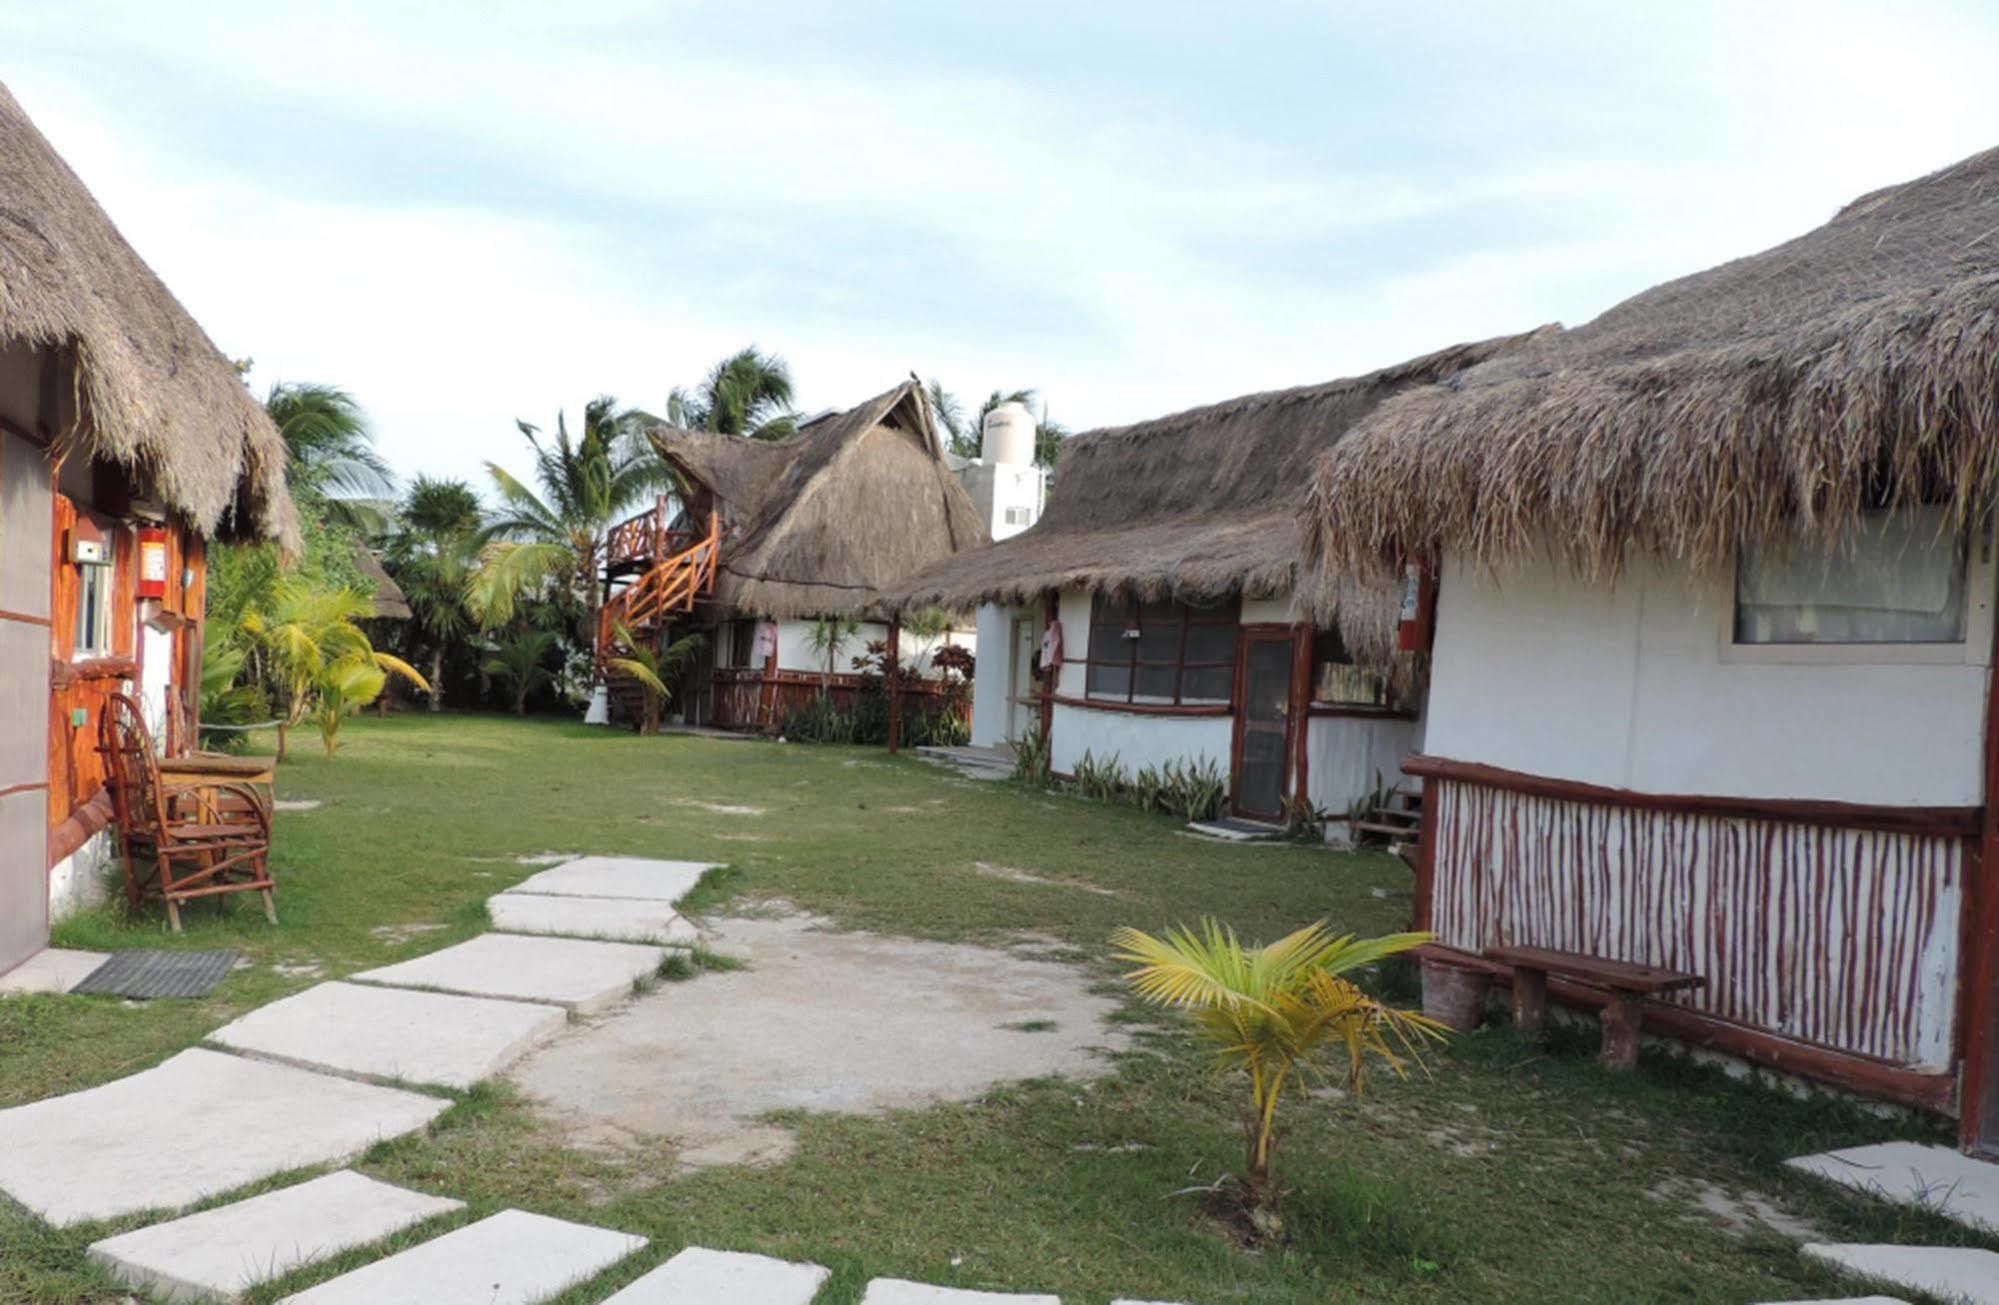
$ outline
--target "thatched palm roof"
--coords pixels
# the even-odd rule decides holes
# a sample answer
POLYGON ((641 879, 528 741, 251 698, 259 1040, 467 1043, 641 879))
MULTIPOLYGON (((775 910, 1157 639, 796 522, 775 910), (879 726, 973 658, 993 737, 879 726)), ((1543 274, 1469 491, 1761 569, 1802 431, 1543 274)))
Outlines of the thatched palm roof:
POLYGON ((401 621, 410 620, 414 614, 406 595, 371 549, 357 543, 353 551, 353 560, 364 581, 370 587, 374 618, 401 621))
POLYGON ((1959 528, 1982 516, 1999 488, 1999 149, 1852 202, 1823 227, 1766 252, 1653 288, 1570 332, 1556 331, 1450 381, 1403 395, 1370 416, 1317 469, 1308 516, 1309 546, 1320 581, 1446 552, 1496 565, 1548 546, 1585 576, 1613 575, 1631 549, 1655 552, 1698 570, 1722 567, 1741 544, 1784 545, 1803 538, 1828 546, 1858 509, 1920 501, 1945 503, 1959 528))
MULTIPOLYGON (((1045 515, 1028 531, 941 564, 898 588, 898 603, 967 610, 985 602, 1025 603, 1046 592, 1075 587, 1208 604, 1234 596, 1265 597, 1286 595, 1293 583, 1302 541, 1300 515, 1313 462, 1359 420, 1401 389, 1451 376, 1515 344, 1514 337, 1453 347, 1357 378, 1247 396, 1131 425, 1082 433, 1064 441, 1058 477, 1045 515)), ((1350 591, 1342 628, 1360 653, 1387 656, 1389 609, 1386 591, 1350 591)))
POLYGON ((284 482, 284 448, 278 433, 231 365, 123 238, 80 181, 40 134, 5 87, 0 85, 0 340, 67 354, 72 359, 82 432, 92 453, 130 469, 139 483, 204 534, 229 533, 281 539, 296 548, 298 525, 284 482))
POLYGON ((693 487, 712 493, 726 526, 715 599, 728 608, 780 618, 878 613, 882 591, 924 567, 990 539, 968 495, 945 465, 942 446, 919 385, 907 382, 846 412, 824 415, 783 440, 764 441, 663 427, 649 433, 655 447, 693 487))

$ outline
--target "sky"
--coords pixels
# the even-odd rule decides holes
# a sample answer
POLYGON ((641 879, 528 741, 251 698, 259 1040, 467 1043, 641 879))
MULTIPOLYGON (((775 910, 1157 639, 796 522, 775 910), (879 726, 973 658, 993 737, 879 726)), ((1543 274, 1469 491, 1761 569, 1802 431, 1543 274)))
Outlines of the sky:
POLYGON ((0 77, 224 353, 256 360, 251 380, 333 382, 361 400, 396 470, 485 481, 485 462, 528 470, 516 418, 544 424, 603 392, 653 410, 725 354, 752 343, 789 361, 804 411, 849 406, 917 373, 974 402, 994 388, 1039 387, 1055 419, 1075 429, 1124 423, 1244 393, 1353 375, 1456 342, 1591 317, 1635 291, 1802 233, 1853 197, 1999 144, 1999 96, 1990 93, 1999 8, 1988 0, 1580 2, 1012 3, 547 3, 0 0, 0 77))

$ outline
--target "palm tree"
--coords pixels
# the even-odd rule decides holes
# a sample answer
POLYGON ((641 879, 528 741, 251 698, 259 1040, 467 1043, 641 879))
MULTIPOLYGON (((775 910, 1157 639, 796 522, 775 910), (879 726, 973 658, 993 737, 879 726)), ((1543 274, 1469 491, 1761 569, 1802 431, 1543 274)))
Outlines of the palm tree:
POLYGON ((1245 1210, 1261 1234, 1272 1235, 1280 1230, 1275 1211, 1278 1193, 1271 1161, 1277 1137, 1276 1110, 1284 1089, 1311 1072, 1322 1053, 1341 1066, 1347 1090, 1360 1094, 1370 1059, 1378 1059, 1399 1076, 1410 1062, 1420 1063, 1423 1043, 1443 1040, 1442 1026, 1418 1013, 1391 1007, 1368 995, 1344 975, 1429 940, 1433 934, 1406 933, 1365 940, 1333 935, 1322 920, 1266 946, 1244 946, 1231 930, 1207 919, 1199 932, 1182 926, 1159 939, 1132 928, 1119 928, 1112 937, 1117 959, 1136 966, 1125 977, 1143 999, 1182 1011, 1200 1037, 1212 1046, 1218 1067, 1247 1076, 1251 1095, 1244 1116, 1248 1148, 1243 1194, 1245 1210))
POLYGON ((797 429, 797 415, 792 411, 793 385, 788 366, 780 356, 762 353, 753 345, 717 363, 694 392, 676 386, 669 395, 667 419, 681 428, 771 440, 790 435, 797 429))
POLYGON ((615 632, 624 654, 607 659, 607 667, 632 677, 644 694, 644 709, 638 724, 638 733, 649 734, 656 733, 662 709, 671 701, 689 659, 705 645, 705 637, 697 633, 686 635, 658 652, 633 636, 628 628, 619 623, 615 632))
POLYGON ((593 641, 600 598, 597 576, 606 534, 642 500, 675 487, 672 472, 643 439, 643 428, 652 418, 638 410, 621 410, 612 396, 601 396, 585 406, 581 431, 574 439, 560 411, 553 440, 545 440, 540 428, 521 420, 516 425, 534 448, 536 491, 494 463, 486 464, 501 503, 481 533, 486 546, 468 590, 468 606, 483 628, 492 629, 511 621, 519 595, 547 581, 555 581, 559 593, 582 602, 584 620, 577 634, 584 645, 593 641))
POLYGON ((482 509, 475 492, 465 481, 419 476, 405 496, 398 512, 399 527, 391 537, 383 561, 407 599, 429 658, 429 706, 432 713, 442 709, 444 695, 443 662, 449 648, 468 634, 473 624, 466 600, 467 587, 477 562, 482 509))
POLYGON ((330 519, 371 534, 381 528, 385 518, 384 505, 394 497, 396 488, 393 472, 374 446, 373 437, 359 404, 348 392, 331 385, 312 383, 277 383, 268 392, 264 406, 287 446, 287 478, 294 491, 316 496, 325 501, 330 519))
POLYGON ((552 681, 554 676, 545 664, 556 643, 556 634, 548 629, 530 628, 500 641, 481 668, 486 675, 504 681, 512 692, 512 709, 515 715, 525 715, 525 703, 535 688, 552 681))
POLYGON ((266 604, 250 610, 241 620, 239 631, 258 648, 282 693, 284 714, 279 729, 279 760, 285 759, 287 729, 313 715, 318 722, 329 757, 337 748, 337 731, 346 714, 378 697, 392 672, 421 689, 429 689, 423 677, 399 658, 375 649, 359 623, 374 614, 372 596, 356 589, 317 587, 291 575, 278 579, 266 604))
POLYGON ((1036 389, 1031 387, 1009 391, 993 390, 974 416, 967 418, 959 400, 934 379, 927 383, 926 393, 935 419, 944 430, 949 450, 960 457, 973 458, 981 455, 984 418, 1003 403, 1018 402, 1036 414, 1035 462, 1044 467, 1053 468, 1063 439, 1071 432, 1050 418, 1046 403, 1040 400, 1036 389))

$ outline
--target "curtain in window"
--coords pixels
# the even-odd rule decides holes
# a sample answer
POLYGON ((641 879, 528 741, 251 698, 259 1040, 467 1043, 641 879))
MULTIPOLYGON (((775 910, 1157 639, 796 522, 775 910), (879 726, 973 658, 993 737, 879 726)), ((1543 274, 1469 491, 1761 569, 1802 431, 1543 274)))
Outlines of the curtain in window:
POLYGON ((1864 515, 1830 557, 1805 545, 1783 557, 1756 549, 1744 549, 1738 573, 1735 631, 1737 644, 1906 644, 1961 642, 1965 637, 1965 551, 1961 540, 1942 532, 1942 508, 1926 508, 1864 515))

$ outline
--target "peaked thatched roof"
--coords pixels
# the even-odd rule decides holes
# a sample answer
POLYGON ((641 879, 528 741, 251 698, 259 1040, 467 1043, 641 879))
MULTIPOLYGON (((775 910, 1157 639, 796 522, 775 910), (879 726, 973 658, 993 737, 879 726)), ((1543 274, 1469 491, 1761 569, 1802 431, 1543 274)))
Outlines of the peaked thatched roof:
MULTIPOLYGON (((1514 344, 1511 338, 1457 346, 1357 378, 1247 396, 1123 427, 1088 432, 1066 439, 1047 511, 1032 529, 939 565, 898 588, 898 603, 968 609, 986 602, 1024 603, 1045 592, 1073 586, 1212 604, 1239 593, 1254 598, 1289 593, 1302 543, 1300 514, 1312 465, 1350 426, 1401 389, 1450 376, 1514 344)), ((1359 654, 1387 656, 1391 607, 1385 591, 1350 592, 1343 630, 1359 654)))
POLYGON ((715 600, 730 608, 779 618, 876 613, 883 590, 921 569, 964 549, 986 544, 989 536, 966 492, 945 465, 941 443, 919 385, 907 382, 848 411, 821 416, 783 440, 769 442, 665 427, 649 432, 654 446, 686 479, 714 494, 726 527, 715 600))
POLYGON ((1958 527, 1984 514, 1999 488, 1999 149, 1852 202, 1823 227, 1766 252, 1653 288, 1572 331, 1554 332, 1450 381, 1400 396, 1367 419, 1318 467, 1308 514, 1309 546, 1320 581, 1446 551, 1494 565, 1549 546, 1584 575, 1613 575, 1630 549, 1657 552, 1699 570, 1725 566, 1739 544, 1829 543, 1861 507, 1923 501, 1947 503, 1958 527))
POLYGON ((364 545, 356 544, 353 551, 353 560, 365 583, 370 586, 374 618, 402 621, 413 618, 413 609, 409 606, 406 595, 373 552, 364 545))
POLYGON ((142 485, 205 534, 225 532, 297 542, 297 517, 285 487, 283 442, 232 366, 123 238, 77 177, 40 134, 5 87, 0 85, 0 339, 67 353, 74 360, 81 424, 91 452, 129 468, 142 485))

